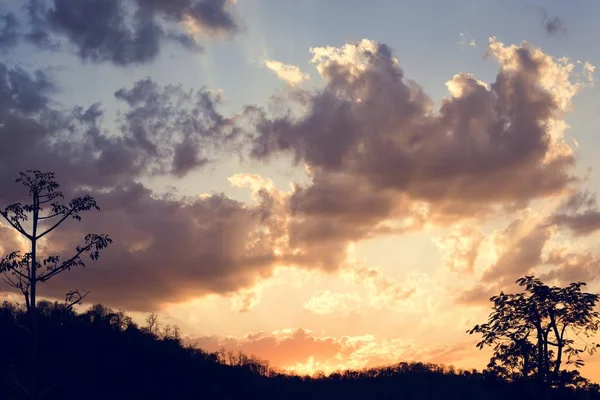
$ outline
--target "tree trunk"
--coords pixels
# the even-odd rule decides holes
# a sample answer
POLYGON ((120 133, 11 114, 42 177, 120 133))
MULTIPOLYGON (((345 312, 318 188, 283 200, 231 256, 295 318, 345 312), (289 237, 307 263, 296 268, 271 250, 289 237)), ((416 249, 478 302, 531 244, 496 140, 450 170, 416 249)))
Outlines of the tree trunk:
POLYGON ((30 334, 29 369, 29 399, 37 399, 38 388, 37 375, 37 342, 38 336, 36 295, 37 273, 37 229, 39 213, 39 198, 37 193, 34 193, 33 199, 34 203, 33 220, 33 225, 31 245, 31 252, 32 256, 31 261, 30 284, 30 334))

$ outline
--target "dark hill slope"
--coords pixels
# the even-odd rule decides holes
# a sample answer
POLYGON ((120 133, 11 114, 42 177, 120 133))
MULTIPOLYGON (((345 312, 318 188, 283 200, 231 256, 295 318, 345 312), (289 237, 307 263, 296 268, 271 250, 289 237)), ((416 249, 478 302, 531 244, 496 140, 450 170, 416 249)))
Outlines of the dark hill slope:
MULTIPOLYGON (((348 371, 319 378, 300 377, 277 373, 259 361, 243 355, 228 357, 230 365, 226 365, 219 356, 186 346, 181 341, 174 330, 160 333, 139 327, 127 316, 98 305, 83 314, 77 314, 57 304, 40 303, 40 354, 38 367, 42 387, 50 388, 42 398, 50 400, 59 399, 97 400, 178 399, 387 399, 533 399, 527 388, 502 382, 490 375, 473 371, 460 371, 433 365, 401 363, 395 366, 361 371, 348 371)), ((12 386, 15 380, 24 381, 27 356, 27 333, 20 325, 26 326, 26 314, 16 305, 5 303, 0 308, 0 341, 2 348, 0 367, 0 398, 8 400, 19 398, 12 386)), ((553 399, 600 399, 595 386, 588 390, 565 389, 554 394, 553 399)))

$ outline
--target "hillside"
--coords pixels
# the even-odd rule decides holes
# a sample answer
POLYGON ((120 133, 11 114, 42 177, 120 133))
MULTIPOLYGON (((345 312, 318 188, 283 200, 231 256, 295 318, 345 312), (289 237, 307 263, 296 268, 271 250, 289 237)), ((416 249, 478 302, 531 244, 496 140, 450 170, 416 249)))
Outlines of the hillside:
MULTIPOLYGON (((125 314, 98 305, 79 315, 59 304, 39 303, 41 336, 39 369, 43 387, 48 389, 43 398, 51 400, 71 398, 84 399, 290 399, 481 399, 532 398, 528 387, 502 382, 491 374, 472 371, 456 371, 452 368, 422 363, 402 363, 392 366, 361 371, 347 371, 317 378, 291 376, 271 370, 264 363, 242 354, 233 359, 185 346, 179 338, 176 330, 160 333, 138 326, 125 314)), ((26 323, 26 315, 19 306, 5 302, 0 308, 0 329, 2 340, 2 354, 0 398, 9 400, 19 398, 13 382, 22 378, 26 367, 26 337, 22 328, 26 323)), ((553 399, 600 399, 599 386, 582 383, 587 389, 565 389, 554 394, 553 399)))

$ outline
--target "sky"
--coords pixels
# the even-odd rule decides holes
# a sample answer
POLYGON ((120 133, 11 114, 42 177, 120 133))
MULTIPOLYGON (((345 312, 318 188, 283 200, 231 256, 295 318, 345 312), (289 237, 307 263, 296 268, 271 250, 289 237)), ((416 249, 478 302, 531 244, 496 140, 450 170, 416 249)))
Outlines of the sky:
MULTIPOLYGON (((583 279, 591 291, 600 290, 600 211, 595 197, 600 185, 597 156, 600 99, 597 78, 600 2, 583 0, 574 5, 561 1, 478 1, 236 0, 5 0, 0 3, 0 205, 17 201, 24 194, 14 182, 20 170, 54 171, 66 195, 93 194, 102 211, 86 214, 82 222, 69 221, 41 244, 42 252, 68 254, 88 232, 109 234, 115 242, 97 260, 42 285, 40 294, 52 300, 75 288, 91 291, 86 300, 130 312, 141 324, 150 312, 157 312, 163 324, 177 324, 187 340, 213 352, 222 347, 268 359, 273 367, 301 373, 368 367, 415 360, 472 368, 484 368, 490 351, 479 351, 466 330, 487 319, 492 294, 516 291, 515 279, 531 273, 556 286, 583 279)), ((0 254, 26 245, 7 225, 0 225, 0 254)), ((600 382, 600 362, 591 358, 583 374, 600 382)), ((3 286, 5 298, 17 298, 3 286)))

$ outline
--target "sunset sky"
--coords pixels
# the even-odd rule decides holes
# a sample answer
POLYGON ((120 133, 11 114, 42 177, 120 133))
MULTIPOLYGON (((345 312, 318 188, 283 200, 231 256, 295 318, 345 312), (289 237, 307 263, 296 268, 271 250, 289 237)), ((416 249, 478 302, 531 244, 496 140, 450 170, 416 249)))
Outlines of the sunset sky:
MULTIPOLYGON (((273 366, 303 373, 373 366, 413 360, 449 364, 464 368, 483 368, 490 353, 477 350, 466 330, 487 319, 490 295, 517 290, 514 280, 529 273, 557 286, 583 279, 591 291, 600 291, 600 210, 595 198, 600 186, 599 166, 600 93, 597 78, 600 1, 566 1, 231 0, 3 0, 0 7, 0 206, 22 199, 23 191, 13 182, 20 170, 54 171, 66 194, 88 192, 96 198, 102 211, 86 214, 82 222, 70 221, 42 243, 42 252, 69 253, 87 232, 107 233, 115 242, 97 260, 41 286, 41 295, 54 299, 75 288, 91 290, 87 300, 130 312, 141 323, 149 312, 158 312, 164 324, 177 324, 186 338, 211 351, 224 347, 268 359, 273 366)), ((6 225, 0 225, 0 253, 4 254, 25 245, 6 225)), ((600 382, 600 359, 590 361, 583 374, 600 382)), ((18 298, 1 285, 5 298, 18 298)))

